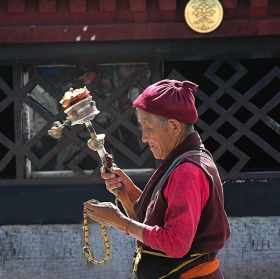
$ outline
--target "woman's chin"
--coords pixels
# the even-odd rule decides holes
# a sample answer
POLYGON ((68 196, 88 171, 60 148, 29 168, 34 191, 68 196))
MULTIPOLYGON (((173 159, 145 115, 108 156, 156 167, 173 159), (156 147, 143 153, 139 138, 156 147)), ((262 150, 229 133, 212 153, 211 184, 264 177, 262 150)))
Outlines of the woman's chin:
POLYGON ((158 154, 153 152, 152 151, 153 157, 157 160, 162 160, 162 158, 160 157, 163 157, 158 154))
POLYGON ((158 158, 157 154, 158 155, 153 149, 154 148, 150 148, 150 149, 152 153, 154 158, 157 159, 158 159, 157 156, 158 158))
POLYGON ((151 153, 152 151, 153 157, 157 160, 162 160, 163 159, 160 153, 156 151, 158 150, 154 149, 156 148, 150 147, 151 153))

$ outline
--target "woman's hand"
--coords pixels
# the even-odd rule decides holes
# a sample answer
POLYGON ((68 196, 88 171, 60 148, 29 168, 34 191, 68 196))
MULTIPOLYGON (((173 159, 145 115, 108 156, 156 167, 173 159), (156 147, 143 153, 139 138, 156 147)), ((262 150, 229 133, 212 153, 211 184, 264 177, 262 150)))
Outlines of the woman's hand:
POLYGON ((101 177, 104 179, 106 187, 107 190, 116 196, 118 196, 119 191, 126 192, 134 186, 133 182, 121 169, 117 168, 113 168, 112 172, 106 172, 104 168, 102 166, 101 169, 101 177))
POLYGON ((127 218, 116 206, 109 202, 102 202, 98 203, 92 202, 90 200, 84 203, 84 207, 86 211, 88 217, 93 220, 100 224, 102 224, 106 226, 112 226, 119 229, 119 230, 126 231, 127 223, 128 225, 128 220, 127 218))

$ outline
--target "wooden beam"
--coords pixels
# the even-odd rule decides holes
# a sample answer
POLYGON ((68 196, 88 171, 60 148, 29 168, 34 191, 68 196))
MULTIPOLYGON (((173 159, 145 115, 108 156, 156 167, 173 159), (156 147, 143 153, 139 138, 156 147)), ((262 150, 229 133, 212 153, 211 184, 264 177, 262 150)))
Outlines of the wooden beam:
POLYGON ((147 9, 146 0, 129 0, 130 11, 132 12, 133 21, 136 22, 146 22, 147 18, 147 9))
POLYGON ((159 9, 163 11, 176 11, 176 1, 170 0, 158 0, 159 9))
POLYGON ((101 11, 108 12, 112 12, 116 10, 116 0, 104 0, 100 1, 100 7, 101 11))
POLYGON ((237 7, 237 0, 223 0, 223 7, 226 9, 236 9, 237 7))
POLYGON ((231 17, 235 15, 237 11, 237 0, 224 0, 222 6, 223 4, 224 11, 225 13, 225 17, 231 17))
POLYGON ((146 0, 129 0, 130 8, 132 11, 137 12, 145 12, 146 10, 146 0))
POLYGON ((146 23, 124 24, 95 24, 87 26, 87 32, 83 32, 84 25, 59 25, 53 26, 49 25, 9 26, 4 26, 0 27, 0 40, 2 44, 13 43, 34 43, 79 42, 89 42, 116 41, 129 40, 127 41, 144 40, 175 39, 208 38, 223 38, 238 37, 261 36, 280 36, 280 18, 273 19, 260 19, 256 20, 252 19, 240 20, 233 19, 231 20, 225 20, 220 28, 213 32, 208 34, 200 34, 193 31, 184 23, 177 22, 165 23, 146 23))
POLYGON ((39 11, 42 13, 55 13, 57 9, 57 8, 56 4, 57 6, 56 0, 39 0, 38 4, 39 8, 39 11))
POLYGON ((69 8, 70 12, 75 13, 85 13, 87 10, 87 4, 86 0, 69 0, 69 8))
POLYGON ((11 0, 7 1, 8 3, 8 12, 11 13, 23 13, 25 10, 26 5, 25 0, 11 0))
POLYGON ((264 17, 268 15, 268 0, 251 0, 250 5, 250 13, 251 17, 264 17))

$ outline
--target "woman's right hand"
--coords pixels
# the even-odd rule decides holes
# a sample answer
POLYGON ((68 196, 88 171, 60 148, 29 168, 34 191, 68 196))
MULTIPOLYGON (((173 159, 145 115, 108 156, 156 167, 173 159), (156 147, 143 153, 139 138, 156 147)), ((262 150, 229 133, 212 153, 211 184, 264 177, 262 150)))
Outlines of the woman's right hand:
POLYGON ((118 196, 118 193, 122 191, 123 192, 129 191, 127 190, 134 185, 133 181, 119 168, 114 168, 113 167, 112 172, 106 172, 104 168, 102 166, 101 169, 101 177, 104 179, 106 187, 107 190, 116 196, 118 196))

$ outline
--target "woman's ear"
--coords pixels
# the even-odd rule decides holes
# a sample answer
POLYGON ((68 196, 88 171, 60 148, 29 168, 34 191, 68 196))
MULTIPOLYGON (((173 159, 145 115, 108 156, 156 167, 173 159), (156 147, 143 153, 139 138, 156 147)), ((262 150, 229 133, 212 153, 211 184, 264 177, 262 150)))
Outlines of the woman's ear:
POLYGON ((174 135, 176 136, 182 133, 183 127, 182 123, 175 119, 168 119, 168 123, 169 127, 174 135))

